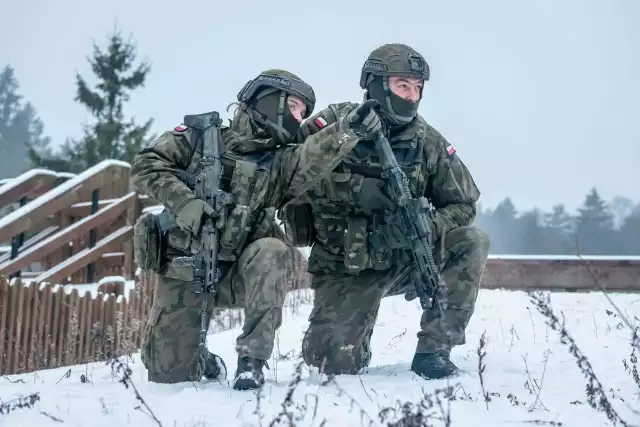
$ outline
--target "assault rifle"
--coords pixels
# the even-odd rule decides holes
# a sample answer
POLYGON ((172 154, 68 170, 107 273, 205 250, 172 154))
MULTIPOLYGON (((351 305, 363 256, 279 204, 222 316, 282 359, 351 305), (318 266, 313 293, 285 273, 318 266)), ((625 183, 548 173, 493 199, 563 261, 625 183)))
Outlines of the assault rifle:
POLYGON ((435 309, 438 305, 438 294, 440 287, 444 284, 433 259, 432 248, 432 237, 427 215, 428 201, 425 197, 412 198, 406 175, 399 165, 388 140, 382 133, 379 131, 374 143, 379 153, 382 170, 382 178, 386 180, 390 193, 390 197, 397 205, 401 220, 402 230, 409 243, 415 267, 412 277, 422 308, 426 310, 429 306, 429 299, 431 299, 431 307, 435 309))
POLYGON ((226 217, 225 209, 232 201, 231 195, 222 191, 220 184, 222 176, 221 152, 224 147, 222 143, 220 129, 222 121, 217 111, 195 115, 184 115, 184 125, 194 129, 195 139, 199 143, 201 156, 201 170, 195 178, 195 184, 194 191, 196 196, 210 205, 217 214, 215 218, 205 216, 198 239, 196 239, 192 248, 193 256, 174 258, 174 265, 189 265, 193 266, 192 292, 197 295, 203 294, 201 306, 201 321, 198 366, 200 377, 204 374, 206 364, 210 363, 208 350, 206 346, 208 300, 209 294, 214 293, 216 284, 219 280, 218 257, 220 232, 223 228, 226 217))

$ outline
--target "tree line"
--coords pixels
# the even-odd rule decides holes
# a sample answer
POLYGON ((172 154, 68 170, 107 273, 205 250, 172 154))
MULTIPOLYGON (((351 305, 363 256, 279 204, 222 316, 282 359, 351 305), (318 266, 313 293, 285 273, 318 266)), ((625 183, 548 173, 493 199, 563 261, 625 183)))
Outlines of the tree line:
MULTIPOLYGON (((140 124, 124 115, 123 108, 133 92, 143 87, 151 67, 150 62, 137 60, 137 51, 131 40, 125 40, 118 30, 107 37, 106 47, 102 48, 95 44, 88 60, 96 83, 90 86, 86 77, 75 74, 76 91, 74 100, 87 109, 93 120, 82 127, 83 135, 80 139, 69 138, 55 151, 51 146, 51 140, 44 132, 44 126, 34 106, 23 99, 19 92, 19 84, 13 68, 7 64, 0 73, 0 178, 11 178, 33 167, 40 167, 62 172, 78 173, 106 159, 115 159, 131 162, 138 151, 149 144, 156 137, 149 132, 154 119, 149 119, 140 124)), ((640 255, 640 205, 624 197, 616 197, 610 202, 603 200, 594 187, 585 197, 582 207, 574 214, 569 214, 562 204, 555 205, 549 213, 537 209, 519 212, 508 197, 492 209, 478 209, 476 223, 488 233, 492 241, 491 254, 553 254, 640 255)))
POLYGON ((575 214, 570 214, 563 204, 557 204, 548 212, 544 212, 539 209, 518 212, 510 198, 506 198, 493 209, 478 209, 475 223, 488 233, 491 239, 491 254, 560 255, 640 255, 640 203, 635 203, 628 198, 617 196, 608 202, 602 198, 596 189, 592 188, 585 197, 584 201, 575 214))

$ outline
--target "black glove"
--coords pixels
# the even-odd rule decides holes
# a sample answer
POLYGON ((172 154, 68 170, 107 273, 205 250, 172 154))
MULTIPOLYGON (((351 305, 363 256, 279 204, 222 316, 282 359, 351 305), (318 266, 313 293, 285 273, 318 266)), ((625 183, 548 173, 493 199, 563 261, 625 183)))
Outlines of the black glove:
POLYGON ((373 139, 377 133, 382 130, 382 123, 375 109, 379 104, 377 100, 369 99, 362 104, 356 109, 349 113, 348 118, 348 123, 351 130, 359 137, 363 139, 373 139))
MULTIPOLYGON (((402 218, 399 211, 397 209, 392 215, 388 217, 386 222, 382 228, 381 231, 386 244, 390 247, 396 249, 411 249, 411 243, 405 235, 403 229, 402 218)), ((427 217, 429 227, 433 234, 434 230, 435 232, 433 220, 429 214, 427 217)))
POLYGON ((374 210, 393 211, 395 208, 395 203, 382 191, 386 183, 380 179, 365 177, 362 182, 357 201, 357 206, 365 211, 369 212, 374 210))
POLYGON ((189 231, 196 236, 200 233, 200 228, 205 216, 216 218, 218 214, 207 203, 200 199, 196 198, 190 200, 176 213, 175 218, 178 225, 182 228, 189 231))

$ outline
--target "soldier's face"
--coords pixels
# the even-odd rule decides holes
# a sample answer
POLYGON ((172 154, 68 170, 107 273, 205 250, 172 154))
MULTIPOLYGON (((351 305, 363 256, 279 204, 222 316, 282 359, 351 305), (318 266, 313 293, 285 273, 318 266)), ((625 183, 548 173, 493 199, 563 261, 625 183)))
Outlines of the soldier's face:
POLYGON ((295 96, 291 95, 287 97, 287 103, 293 117, 300 123, 301 123, 306 112, 306 107, 303 101, 299 98, 295 96))
POLYGON ((421 92, 423 85, 423 81, 417 78, 393 76, 390 76, 388 81, 390 89, 398 96, 406 100, 414 103, 419 101, 421 96, 421 92))

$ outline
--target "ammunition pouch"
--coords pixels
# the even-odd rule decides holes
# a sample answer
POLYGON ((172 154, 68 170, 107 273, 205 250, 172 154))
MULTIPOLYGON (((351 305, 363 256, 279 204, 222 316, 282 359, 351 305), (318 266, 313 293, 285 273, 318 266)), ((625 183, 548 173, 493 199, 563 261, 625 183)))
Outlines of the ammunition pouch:
POLYGON ((386 270, 391 267, 393 259, 393 250, 381 241, 375 238, 375 234, 369 232, 370 218, 363 216, 350 216, 348 222, 344 244, 345 250, 344 259, 344 263, 349 273, 357 275, 360 271, 365 269, 386 270))
POLYGON ((165 244, 159 225, 158 216, 148 212, 141 215, 136 222, 134 226, 133 247, 134 245, 134 260, 137 266, 143 271, 158 272, 162 266, 162 261, 164 256, 165 244))

